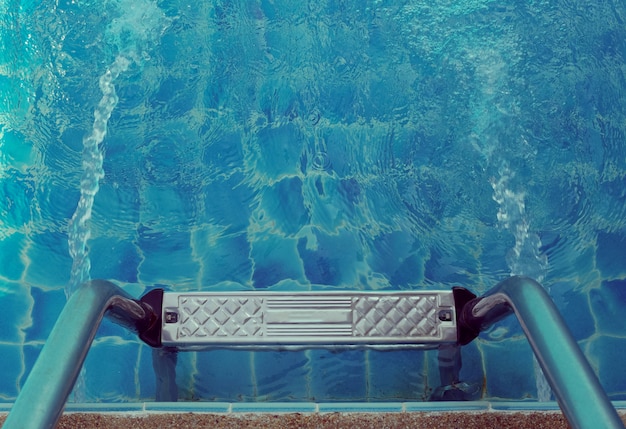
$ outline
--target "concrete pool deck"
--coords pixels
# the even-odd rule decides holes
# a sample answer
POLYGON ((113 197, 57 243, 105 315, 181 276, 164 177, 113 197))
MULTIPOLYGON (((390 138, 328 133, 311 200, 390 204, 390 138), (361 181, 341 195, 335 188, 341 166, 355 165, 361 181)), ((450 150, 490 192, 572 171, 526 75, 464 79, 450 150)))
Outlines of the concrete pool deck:
MULTIPOLYGON (((570 427, 555 402, 540 403, 534 402, 471 402, 441 403, 358 403, 306 404, 238 403, 232 404, 202 403, 69 404, 57 427, 59 429, 73 429, 80 428, 105 429, 206 428, 219 429, 223 428, 314 429, 356 428, 389 429, 397 428, 430 429, 492 429, 519 428, 540 429, 544 428, 557 429, 570 427), (393 409, 397 405, 402 405, 401 409, 393 409)), ((613 402, 623 420, 626 424, 626 401, 613 402)), ((0 422, 4 421, 11 404, 3 404, 0 408, 0 422)))
MULTIPOLYGON (((396 413, 336 413, 314 414, 258 414, 226 415, 201 413, 165 414, 147 414, 143 416, 105 413, 71 413, 63 415, 56 429, 156 429, 188 429, 204 428, 219 429, 249 429, 256 428, 279 429, 334 429, 339 428, 380 429, 406 428, 419 429, 525 429, 566 429, 570 427, 561 413, 556 411, 523 412, 492 411, 494 412, 466 412, 430 413, 418 412, 396 413)), ((621 420, 626 423, 626 412, 620 411, 621 420)), ((1 416, 0 421, 4 421, 5 416, 1 416)))

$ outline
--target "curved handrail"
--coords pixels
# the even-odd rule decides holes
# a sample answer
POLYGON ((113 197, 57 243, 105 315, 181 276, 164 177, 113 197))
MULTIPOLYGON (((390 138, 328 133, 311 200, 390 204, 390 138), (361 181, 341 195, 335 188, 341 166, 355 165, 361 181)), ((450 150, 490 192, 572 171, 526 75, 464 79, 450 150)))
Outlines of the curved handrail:
POLYGON ((515 313, 560 406, 572 428, 625 428, 620 418, 579 347, 567 328, 560 314, 548 294, 538 282, 526 277, 515 276, 507 279, 498 284, 483 297, 473 299, 464 306, 459 319, 467 328, 477 332, 485 329, 506 316, 515 313))
POLYGON ((134 300, 125 292, 113 283, 102 280, 93 280, 83 284, 70 298, 61 313, 29 376, 13 406, 4 424, 2 429, 27 429, 54 428, 59 420, 67 399, 74 385, 86 356, 100 323, 105 315, 117 323, 136 332, 143 332, 155 322, 156 316, 152 308, 145 303, 134 300))

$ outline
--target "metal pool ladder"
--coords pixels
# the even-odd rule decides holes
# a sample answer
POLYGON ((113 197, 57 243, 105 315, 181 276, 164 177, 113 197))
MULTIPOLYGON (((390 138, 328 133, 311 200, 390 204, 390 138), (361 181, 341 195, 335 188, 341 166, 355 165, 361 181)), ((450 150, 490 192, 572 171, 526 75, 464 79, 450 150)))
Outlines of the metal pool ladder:
POLYGON ((204 293, 167 293, 157 290, 145 296, 146 301, 153 302, 162 309, 162 320, 160 334, 151 339, 145 338, 155 346, 175 347, 182 350, 219 346, 280 349, 307 348, 318 346, 353 347, 420 347, 447 342, 454 343, 457 338, 453 291, 380 293, 356 292, 321 292, 289 293, 255 292, 231 293, 208 292, 204 293))
POLYGON ((290 350, 313 348, 349 349, 354 348, 392 349, 407 348, 440 348, 440 357, 472 341, 482 331, 510 314, 517 316, 563 412, 573 428, 624 428, 623 424, 595 375, 544 289, 532 279, 516 276, 504 280, 481 298, 460 287, 448 291, 374 292, 202 292, 176 293, 155 289, 136 301, 111 282, 96 280, 84 284, 68 301, 4 424, 3 429, 53 428, 59 419, 101 320, 105 316, 137 333, 141 339, 154 348, 155 369, 157 373, 157 400, 176 401, 175 358, 177 352, 218 348, 290 350))

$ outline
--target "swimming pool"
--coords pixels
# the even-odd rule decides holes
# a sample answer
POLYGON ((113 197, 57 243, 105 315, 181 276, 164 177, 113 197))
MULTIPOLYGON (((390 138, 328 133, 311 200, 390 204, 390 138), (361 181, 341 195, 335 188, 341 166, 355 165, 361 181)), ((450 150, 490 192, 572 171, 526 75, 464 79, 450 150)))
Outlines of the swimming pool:
MULTIPOLYGON (((8 2, 3 6, 0 86, 4 105, 0 118, 2 200, 0 222, 2 317, 0 401, 13 402, 68 295, 85 276, 114 280, 135 297, 157 285, 175 291, 269 289, 273 290, 348 289, 377 290, 448 289, 458 284, 480 294, 511 274, 531 275, 546 285, 612 400, 626 399, 626 369, 616 364, 626 350, 626 324, 620 310, 626 301, 625 205, 625 6, 612 0, 583 6, 570 2, 409 2, 277 1, 158 2, 121 0, 106 2, 8 2)), ((435 352, 317 351, 302 352, 216 352, 180 355, 178 382, 182 399, 226 401, 425 401, 439 382, 435 352)), ((532 353, 516 321, 510 320, 463 349, 463 380, 479 388, 483 399, 530 400, 538 397, 532 353)), ((83 383, 74 401, 147 401, 155 395, 149 348, 116 326, 104 325, 88 356, 83 383)))

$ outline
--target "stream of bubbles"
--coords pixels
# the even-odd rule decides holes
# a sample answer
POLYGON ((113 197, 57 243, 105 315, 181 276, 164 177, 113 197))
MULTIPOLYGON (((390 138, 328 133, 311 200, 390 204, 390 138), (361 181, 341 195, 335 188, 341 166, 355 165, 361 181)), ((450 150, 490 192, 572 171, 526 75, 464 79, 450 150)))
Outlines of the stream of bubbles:
POLYGON ((94 121, 91 133, 83 139, 83 147, 82 162, 83 172, 80 183, 80 198, 75 211, 70 221, 68 239, 70 255, 73 261, 69 284, 65 292, 68 297, 83 283, 90 280, 90 270, 91 266, 87 243, 91 234, 88 222, 91 217, 94 200, 99 188, 99 182, 104 177, 103 164, 104 156, 100 145, 106 136, 108 121, 118 101, 114 82, 121 72, 126 71, 130 63, 128 59, 119 55, 113 63, 99 79, 99 84, 102 96, 94 112, 94 121))
MULTIPOLYGON (((138 64, 144 59, 149 59, 148 51, 152 49, 159 38, 169 25, 170 21, 156 3, 150 0, 115 0, 110 4, 114 9, 114 17, 104 31, 104 38, 109 45, 119 53, 99 79, 99 85, 102 95, 94 111, 94 121, 91 131, 83 138, 82 165, 83 170, 80 185, 80 197, 75 211, 69 223, 68 238, 69 252, 73 262, 68 285, 65 290, 67 298, 83 283, 90 280, 91 261, 89 255, 88 242, 91 236, 90 221, 95 198, 99 189, 100 181, 104 176, 104 153, 101 145, 106 136, 109 120, 118 102, 115 83, 120 74, 128 70, 131 64, 138 64)), ((83 402, 86 398, 84 367, 75 385, 72 399, 76 402, 83 402)))
MULTIPOLYGON (((492 180, 493 198, 499 205, 497 216, 499 223, 514 235, 515 243, 508 253, 506 259, 511 275, 522 275, 532 278, 541 283, 545 277, 548 267, 548 258, 541 250, 542 243, 539 236, 531 231, 526 211, 525 198, 524 192, 512 190, 510 182, 516 175, 505 165, 500 169, 498 178, 492 180)), ((542 402, 549 401, 551 397, 551 389, 535 357, 534 360, 535 376, 538 400, 542 402)))

